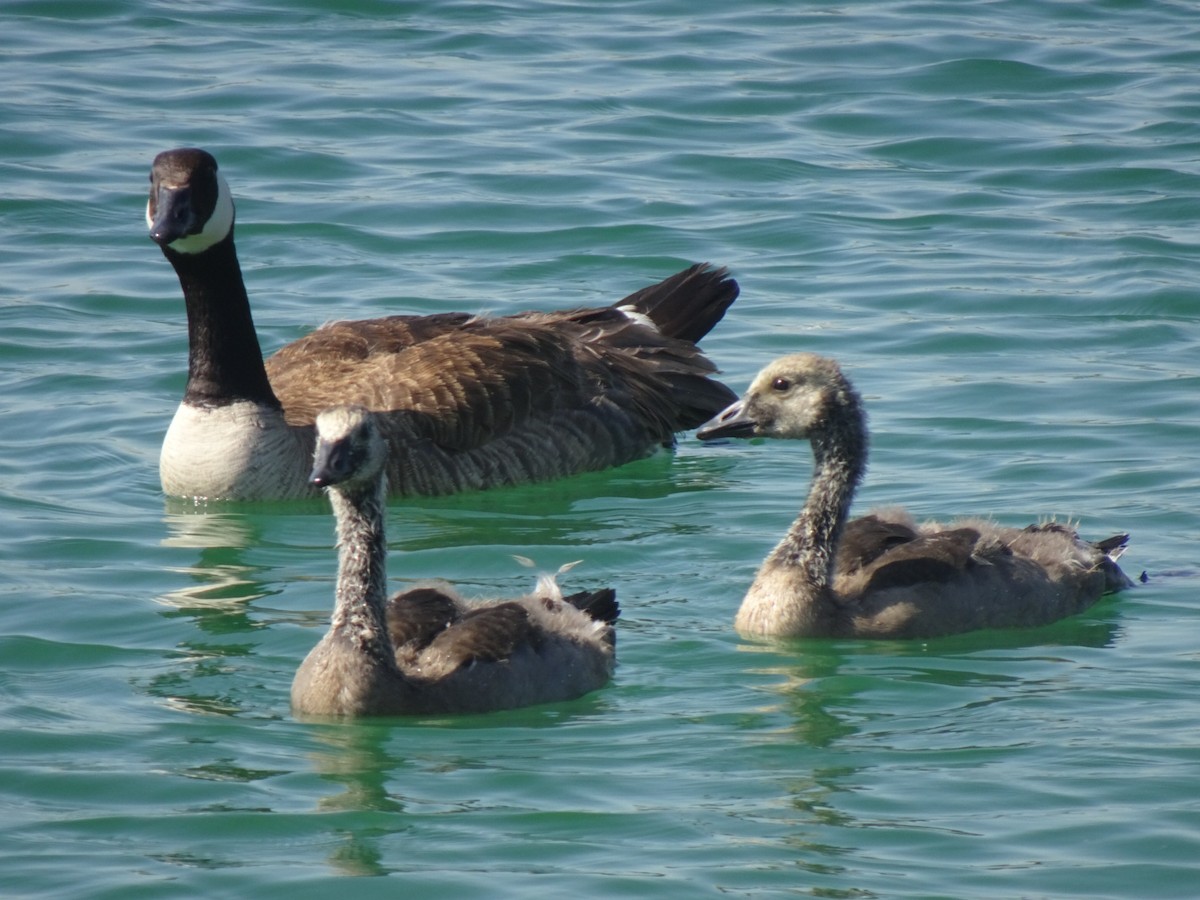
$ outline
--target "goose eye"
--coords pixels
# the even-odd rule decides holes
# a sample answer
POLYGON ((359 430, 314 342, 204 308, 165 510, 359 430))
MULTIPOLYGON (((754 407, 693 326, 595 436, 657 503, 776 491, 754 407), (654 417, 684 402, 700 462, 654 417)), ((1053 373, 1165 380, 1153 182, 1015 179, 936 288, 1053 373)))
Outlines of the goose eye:
POLYGON ((791 388, 792 384, 791 380, 785 377, 777 377, 772 381, 771 386, 774 391, 782 393, 791 388))

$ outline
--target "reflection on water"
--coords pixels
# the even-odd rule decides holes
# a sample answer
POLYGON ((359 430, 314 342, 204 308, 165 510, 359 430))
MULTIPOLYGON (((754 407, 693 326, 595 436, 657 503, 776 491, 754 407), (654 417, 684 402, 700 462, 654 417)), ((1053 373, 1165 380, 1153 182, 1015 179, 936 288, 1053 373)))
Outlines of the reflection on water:
POLYGON ((272 593, 269 567, 247 561, 248 550, 262 541, 262 528, 254 518, 230 512, 199 512, 179 502, 174 512, 168 510, 163 519, 168 536, 162 540, 163 546, 198 550, 194 565, 168 568, 189 583, 153 598, 164 607, 164 618, 188 618, 205 639, 189 638, 176 645, 177 665, 150 678, 145 689, 173 709, 193 714, 231 716, 245 712, 236 680, 244 675, 245 663, 253 659, 259 645, 245 640, 230 642, 221 638, 247 635, 265 626, 252 617, 252 603, 272 593))
MULTIPOLYGON (((460 836, 473 828, 472 819, 461 821, 456 816, 472 816, 496 804, 517 816, 577 787, 580 779, 606 779, 604 769, 562 761, 567 753, 562 743, 573 725, 601 722, 613 711, 602 690, 579 700, 487 714, 438 717, 406 717, 348 722, 309 723, 305 734, 313 741, 307 755, 312 771, 329 787, 316 798, 316 810, 328 816, 328 836, 336 843, 328 858, 331 866, 340 874, 377 875, 412 867, 413 859, 393 858, 391 867, 384 864, 383 846, 390 836, 416 829, 422 821, 427 832, 431 816, 460 836), (523 772, 524 764, 544 768, 542 787, 551 796, 539 798, 538 776, 523 772), (491 785, 508 799, 483 797, 483 784, 491 785), (513 765, 514 740, 523 764, 513 765), (558 763, 567 766, 561 779, 554 771, 558 763), (559 759, 543 759, 544 754, 558 751, 559 759), (497 747, 509 747, 505 753, 497 753, 497 747)), ((598 749, 588 745, 583 748, 590 758, 598 749)))
MULTIPOLYGON (((1109 599, 1085 614, 1037 629, 978 632, 930 641, 753 640, 739 643, 746 675, 772 677, 759 691, 768 699, 754 710, 761 715, 781 715, 781 728, 745 731, 741 753, 750 781, 760 778, 776 783, 788 810, 777 815, 782 827, 779 843, 797 867, 832 888, 847 871, 844 860, 861 858, 865 848, 905 842, 908 833, 940 829, 951 838, 976 836, 960 829, 969 818, 945 809, 928 783, 959 785, 950 796, 963 797, 961 785, 990 777, 984 772, 1013 753, 1039 754, 1038 735, 1065 700, 1063 687, 1079 656, 1055 648, 1112 649, 1121 635, 1118 600, 1109 599), (893 789, 905 799, 894 804, 875 795, 879 768, 893 773, 893 789), (894 773, 910 772, 909 783, 894 773)), ((1002 794, 1003 783, 988 788, 1002 794)))
POLYGON ((319 747, 308 754, 314 770, 324 780, 341 789, 340 793, 329 793, 319 799, 317 808, 322 811, 339 811, 343 810, 397 812, 405 811, 405 803, 389 794, 387 782, 394 770, 407 764, 406 760, 390 751, 388 742, 394 730, 394 722, 368 722, 340 722, 314 728, 311 735, 319 747))
POLYGON ((779 676, 779 681, 762 689, 777 700, 760 708, 764 711, 787 711, 792 723, 789 734, 812 746, 826 747, 853 732, 831 708, 878 684, 880 678, 892 684, 926 683, 968 688, 994 686, 1006 690, 1017 684, 1027 691, 1031 683, 1024 669, 1007 670, 1014 660, 1062 661, 1053 648, 1113 648, 1121 635, 1117 597, 1109 597, 1085 613, 1038 628, 979 631, 928 640, 892 641, 805 639, 748 639, 737 645, 741 653, 763 655, 764 665, 745 667, 748 674, 779 676), (856 660, 856 672, 847 671, 847 658, 856 660))
POLYGON ((256 571, 260 573, 265 569, 247 564, 243 550, 256 544, 262 539, 262 530, 253 519, 234 513, 168 513, 163 517, 168 535, 162 542, 164 546, 199 550, 197 562, 191 566, 171 570, 187 576, 193 583, 156 597, 158 602, 179 609, 195 610, 208 608, 225 610, 238 601, 246 602, 262 595, 264 586, 252 577, 256 571))
MULTIPOLYGON (((625 500, 656 500, 720 487, 737 460, 717 455, 688 456, 664 451, 617 468, 542 483, 438 497, 394 498, 388 502, 389 546, 400 550, 449 549, 500 543, 517 546, 603 543, 625 524, 612 513, 626 507, 625 500)), ((168 534, 164 546, 196 548, 202 550, 251 548, 261 544, 264 529, 293 517, 325 517, 332 548, 333 517, 325 498, 281 503, 199 503, 166 497, 164 520, 168 534)), ((213 554, 201 554, 200 567, 221 564, 213 554)), ((679 530, 701 530, 693 524, 674 523, 679 530)))
MULTIPOLYGON (((312 735, 321 747, 309 754, 314 769, 323 779, 342 790, 320 797, 317 808, 321 813, 344 812, 404 813, 405 803, 389 794, 388 783, 394 771, 405 764, 404 760, 388 750, 389 727, 369 723, 344 723, 315 729, 312 735)), ((354 816, 355 825, 334 827, 330 830, 335 843, 329 855, 330 866, 340 874, 356 876, 384 875, 388 871, 381 863, 380 839, 409 827, 406 819, 387 816, 354 816)))

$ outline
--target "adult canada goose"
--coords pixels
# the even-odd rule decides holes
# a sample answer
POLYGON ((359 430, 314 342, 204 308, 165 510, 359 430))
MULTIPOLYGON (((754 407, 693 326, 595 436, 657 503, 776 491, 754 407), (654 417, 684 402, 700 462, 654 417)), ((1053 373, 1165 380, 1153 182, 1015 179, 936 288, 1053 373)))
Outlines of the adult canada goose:
POLYGON ((150 233, 178 274, 186 303, 189 332, 189 372, 185 394, 166 435, 159 462, 164 493, 188 498, 252 500, 293 498, 315 493, 307 481, 316 413, 331 405, 360 404, 381 413, 380 425, 391 447, 388 487, 395 495, 432 495, 558 477, 622 464, 672 444, 676 432, 698 426, 736 396, 712 377, 716 370, 694 344, 719 321, 739 291, 725 270, 697 264, 608 307, 487 317, 458 313, 333 322, 282 348, 264 363, 234 245, 234 204, 214 157, 199 148, 160 152, 153 163, 147 214, 150 233))
POLYGON ((1091 606, 1101 595, 1132 585, 1116 563, 1129 537, 1125 533, 1095 544, 1081 540, 1074 530, 1054 522, 1009 529, 981 519, 919 526, 903 511, 881 512, 846 523, 851 502, 866 467, 868 435, 861 398, 833 360, 810 354, 795 354, 772 362, 758 374, 744 396, 696 432, 701 439, 759 436, 810 440, 815 462, 808 499, 785 537, 764 561, 740 607, 734 624, 742 633, 781 636, 846 636, 870 638, 932 637, 984 628, 1035 626, 1069 616, 1091 606))
POLYGON ((339 559, 335 606, 329 631, 308 655, 293 678, 291 705, 298 714, 337 716, 479 712, 575 698, 603 686, 611 676, 615 661, 614 622, 620 613, 612 590, 586 592, 564 599, 553 579, 542 578, 533 595, 513 601, 468 606, 446 586, 416 588, 386 600, 385 466, 388 449, 377 415, 358 407, 334 407, 317 416, 317 443, 311 477, 313 484, 327 489, 337 520, 339 559))

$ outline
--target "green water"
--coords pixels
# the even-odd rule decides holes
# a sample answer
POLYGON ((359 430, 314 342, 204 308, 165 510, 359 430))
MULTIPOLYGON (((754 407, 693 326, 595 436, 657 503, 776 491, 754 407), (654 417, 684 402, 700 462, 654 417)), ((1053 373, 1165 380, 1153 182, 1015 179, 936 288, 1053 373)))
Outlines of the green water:
POLYGON ((6 898, 265 897, 636 897, 1193 898, 1200 883, 1197 396, 1200 383, 1200 22, 1191 3, 1058 2, 720 3, 61 2, 0 5, 0 711, 0 895, 6 898), (333 596, 332 518, 322 503, 196 509, 164 501, 157 487, 157 447, 183 387, 187 335, 176 280, 142 224, 149 163, 159 150, 191 143, 214 151, 238 198, 238 240, 263 344, 270 350, 331 318, 453 310, 502 312, 610 301, 700 259, 731 266, 744 294, 704 345, 737 390, 773 355, 805 348, 838 356, 866 396, 873 430, 872 465, 856 508, 904 503, 922 518, 984 513, 1014 526, 1050 516, 1078 520, 1086 534, 1133 533, 1125 568, 1150 580, 1075 619, 1032 632, 974 634, 935 642, 746 642, 731 630, 732 615, 756 565, 794 515, 810 469, 805 447, 766 443, 706 447, 685 435, 676 453, 556 484, 390 506, 392 580, 450 576, 475 596, 516 593, 531 585, 513 553, 550 568, 580 558, 567 586, 614 585, 623 605, 616 681, 578 702, 488 716, 327 726, 293 722, 287 709, 291 674, 324 629, 333 596))

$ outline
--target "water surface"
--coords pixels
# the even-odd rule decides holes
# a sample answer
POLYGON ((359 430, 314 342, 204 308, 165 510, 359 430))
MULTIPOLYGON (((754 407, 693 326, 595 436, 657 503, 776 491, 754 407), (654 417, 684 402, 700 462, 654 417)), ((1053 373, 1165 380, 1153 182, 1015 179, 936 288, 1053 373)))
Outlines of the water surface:
POLYGON ((1200 851, 1196 621, 1198 308, 1200 165, 1200 26, 1187 3, 719 3, 61 2, 8 2, 0 12, 4 186, 0 202, 0 796, 0 893, 7 897, 364 897, 693 896, 958 897, 1194 897, 1200 851), (1013 526, 1058 516, 1096 537, 1131 531, 1126 569, 1150 580, 1074 619, 1035 631, 974 634, 932 642, 746 641, 732 632, 732 615, 756 565, 795 513, 810 470, 806 447, 777 444, 702 445, 685 435, 674 453, 554 484, 390 505, 392 580, 450 575, 474 596, 524 591, 531 581, 513 553, 549 568, 580 558, 568 586, 614 585, 624 606, 616 681, 581 701, 489 716, 328 725, 294 722, 286 706, 291 674, 326 625, 333 585, 332 519, 322 502, 194 508, 159 494, 157 447, 183 388, 187 337, 177 283, 142 224, 149 163, 160 149, 201 145, 216 154, 238 198, 238 242, 264 348, 271 350, 331 318, 455 310, 496 312, 608 302, 700 259, 731 266, 744 294, 704 345, 737 390, 772 356, 804 348, 838 356, 866 397, 874 431, 871 468, 856 508, 905 503, 921 518, 983 513, 1013 526))

